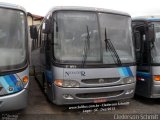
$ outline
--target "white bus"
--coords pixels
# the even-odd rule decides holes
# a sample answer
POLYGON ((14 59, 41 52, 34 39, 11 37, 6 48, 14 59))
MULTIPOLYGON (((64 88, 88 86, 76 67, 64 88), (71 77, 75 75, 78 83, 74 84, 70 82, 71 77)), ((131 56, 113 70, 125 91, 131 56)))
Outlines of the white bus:
POLYGON ((28 51, 28 33, 27 16, 25 10, 21 7, 16 5, 5 3, 0 3, 0 55, 0 112, 3 111, 8 111, 22 109, 26 107, 27 105, 28 92, 29 78, 28 51))
POLYGON ((135 41, 136 60, 137 62, 137 77, 136 94, 144 97, 151 98, 160 98, 160 53, 160 19, 158 18, 136 18, 138 19, 133 19, 133 20, 132 24, 135 41))
POLYGON ((35 75, 48 97, 52 102, 59 105, 68 104, 96 103, 125 99, 132 98, 134 94, 135 86, 136 83, 135 76, 136 71, 135 60, 131 30, 131 18, 128 14, 120 12, 109 10, 96 8, 82 7, 55 7, 46 15, 37 32, 34 26, 31 27, 31 35, 33 39, 34 47, 32 53, 32 63, 34 67, 35 75))

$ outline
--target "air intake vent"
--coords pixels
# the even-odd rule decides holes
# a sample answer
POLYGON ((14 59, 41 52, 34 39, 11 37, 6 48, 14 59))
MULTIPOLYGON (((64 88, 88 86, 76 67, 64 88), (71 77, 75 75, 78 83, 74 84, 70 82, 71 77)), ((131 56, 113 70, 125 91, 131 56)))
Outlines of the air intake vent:
POLYGON ((82 98, 94 98, 105 97, 109 97, 119 95, 123 93, 123 90, 118 91, 107 92, 95 93, 86 93, 80 94, 76 94, 77 97, 82 98))

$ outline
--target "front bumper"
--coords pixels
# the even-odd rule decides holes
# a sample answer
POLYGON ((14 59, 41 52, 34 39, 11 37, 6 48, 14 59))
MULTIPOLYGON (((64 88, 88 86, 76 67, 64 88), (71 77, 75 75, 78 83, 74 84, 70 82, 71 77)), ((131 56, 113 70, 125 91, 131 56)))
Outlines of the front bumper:
POLYGON ((9 111, 23 109, 27 106, 28 102, 28 92, 29 82, 26 87, 21 91, 20 92, 9 95, 4 96, 0 96, 0 112, 5 111, 9 111))
POLYGON ((160 85, 156 84, 158 85, 153 85, 152 87, 152 91, 150 97, 151 98, 160 98, 160 85))
MULTIPOLYGON (((134 96, 135 86, 136 83, 132 83, 130 84, 115 86, 105 87, 89 88, 63 88, 55 86, 52 88, 54 89, 53 102, 54 103, 58 105, 77 104, 88 103, 94 103, 95 100, 100 99, 104 99, 108 102, 109 101, 114 101, 124 99, 132 98, 134 96), (111 93, 116 91, 123 91, 123 92, 117 95, 104 96, 98 97, 96 97, 100 95, 98 94, 107 93, 105 92, 111 93), (87 97, 78 97, 77 94, 81 94, 82 95, 88 93, 86 94, 91 94, 98 95, 96 96, 90 97, 90 98, 86 96, 87 97), (66 99, 62 96, 66 94, 72 95, 73 99, 66 99), (127 94, 126 95, 127 91, 132 91, 131 93, 127 94)), ((102 94, 104 95, 106 94, 102 94)))

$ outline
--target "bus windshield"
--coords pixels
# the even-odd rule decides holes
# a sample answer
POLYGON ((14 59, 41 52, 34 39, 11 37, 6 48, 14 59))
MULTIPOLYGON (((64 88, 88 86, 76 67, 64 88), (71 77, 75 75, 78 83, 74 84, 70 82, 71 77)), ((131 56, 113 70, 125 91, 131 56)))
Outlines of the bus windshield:
POLYGON ((160 49, 160 22, 153 22, 154 26, 155 36, 154 47, 152 48, 152 52, 151 55, 152 53, 153 63, 160 63, 160 51, 159 53, 160 49))
POLYGON ((0 22, 0 57, 1 55, 0 63, 0 67, 9 67, 18 65, 23 63, 25 59, 26 55, 25 36, 25 16, 23 12, 16 10, 0 8, 0 17, 1 15, 0 22))
POLYGON ((114 54, 110 51, 106 51, 105 34, 105 30, 106 28, 107 38, 111 41, 116 53, 117 53, 121 63, 133 63, 135 59, 134 58, 133 46, 131 36, 131 18, 127 16, 103 13, 90 12, 70 11, 60 11, 56 13, 56 18, 53 18, 57 21, 56 22, 54 26, 54 57, 59 61, 63 63, 84 63, 84 59, 85 60, 85 64, 118 64, 116 63, 114 54), (55 29, 58 27, 58 30, 55 29))

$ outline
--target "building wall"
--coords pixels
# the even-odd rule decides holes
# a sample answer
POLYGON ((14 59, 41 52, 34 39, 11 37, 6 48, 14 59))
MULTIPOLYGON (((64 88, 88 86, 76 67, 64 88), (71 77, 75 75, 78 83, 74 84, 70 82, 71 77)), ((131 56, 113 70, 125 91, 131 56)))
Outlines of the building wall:
MULTIPOLYGON (((29 26, 32 25, 32 17, 28 16, 27 18, 28 20, 28 24, 29 26)), ((33 24, 36 25, 40 24, 42 20, 36 20, 38 21, 33 21, 33 24)))

